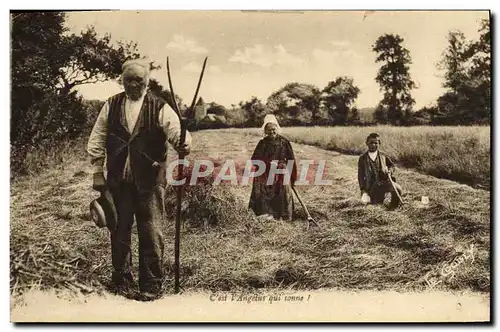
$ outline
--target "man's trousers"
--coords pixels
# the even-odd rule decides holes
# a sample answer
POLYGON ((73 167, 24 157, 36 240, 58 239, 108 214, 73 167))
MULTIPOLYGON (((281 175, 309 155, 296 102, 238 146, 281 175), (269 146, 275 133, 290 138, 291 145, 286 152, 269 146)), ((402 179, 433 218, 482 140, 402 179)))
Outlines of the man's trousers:
POLYGON ((132 262, 131 241, 132 229, 134 222, 134 215, 137 224, 139 247, 139 287, 142 292, 160 292, 163 279, 163 265, 164 245, 162 227, 166 221, 164 201, 165 187, 160 184, 150 191, 140 191, 133 183, 122 182, 111 189, 117 212, 117 229, 111 235, 112 262, 114 270, 114 278, 130 275, 132 271, 132 262))
MULTIPOLYGON (((397 207, 399 204, 399 200, 390 182, 388 181, 384 181, 380 183, 373 186, 370 190, 369 195, 371 199, 371 204, 379 204, 383 203, 386 193, 389 192, 391 193, 391 200, 390 207, 397 207)), ((398 183, 394 183, 394 186, 401 196, 403 192, 402 187, 398 183)))

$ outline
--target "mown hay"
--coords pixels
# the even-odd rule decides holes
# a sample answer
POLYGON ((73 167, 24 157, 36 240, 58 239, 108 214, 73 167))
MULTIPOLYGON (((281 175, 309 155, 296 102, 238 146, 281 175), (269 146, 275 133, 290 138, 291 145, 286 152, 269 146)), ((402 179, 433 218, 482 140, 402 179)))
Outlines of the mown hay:
POLYGON ((103 289, 102 284, 99 284, 98 271, 104 264, 94 264, 91 257, 85 257, 81 255, 74 256, 75 253, 63 249, 60 245, 48 242, 34 244, 31 238, 17 234, 14 234, 11 240, 10 256, 11 266, 11 272, 10 285, 12 293, 20 293, 29 288, 49 289, 54 288, 60 289, 64 288, 85 293, 89 293, 103 289))
MULTIPOLYGON (((320 226, 307 228, 305 213, 297 201, 295 206, 296 218, 293 222, 277 221, 255 216, 248 208, 249 186, 215 185, 211 178, 195 186, 186 186, 183 195, 181 241, 181 290, 239 291, 338 288, 351 290, 384 289, 402 291, 427 289, 426 274, 430 272, 439 274, 443 266, 474 245, 475 258, 457 267, 455 279, 444 279, 436 288, 446 291, 452 289, 488 292, 490 288, 489 194, 484 191, 402 170, 399 179, 407 190, 403 198, 407 204, 397 211, 388 211, 382 206, 365 206, 359 203, 355 173, 356 157, 339 156, 310 147, 305 148, 304 158, 330 158, 331 166, 324 178, 342 179, 329 186, 301 186, 298 190, 309 210, 320 226), (422 195, 430 196, 430 204, 424 208, 419 202, 422 195)), ((111 257, 108 230, 96 228, 89 219, 88 204, 95 193, 91 188, 91 177, 85 160, 78 159, 60 169, 50 169, 41 176, 16 179, 11 185, 11 292, 18 293, 32 287, 95 291, 106 290, 111 272, 111 257)), ((173 293, 174 228, 176 196, 174 187, 167 187, 165 202, 169 218, 163 227, 165 243, 165 292, 173 293)), ((240 148, 236 143, 242 134, 203 133, 205 145, 218 147, 216 140, 235 143, 227 155, 240 148)), ((134 274, 137 270, 137 232, 134 226, 132 242, 134 274)))
MULTIPOLYGON (((228 186, 224 184, 214 185, 213 178, 204 177, 199 179, 196 186, 184 185, 182 191, 181 218, 186 221, 193 227, 202 227, 206 229, 209 226, 228 226, 251 220, 255 217, 247 207, 234 196, 228 186)), ((166 193, 165 204, 168 217, 172 219, 176 218, 176 207, 177 203, 178 187, 168 186, 166 193)), ((191 168, 186 171, 191 173, 191 168)))

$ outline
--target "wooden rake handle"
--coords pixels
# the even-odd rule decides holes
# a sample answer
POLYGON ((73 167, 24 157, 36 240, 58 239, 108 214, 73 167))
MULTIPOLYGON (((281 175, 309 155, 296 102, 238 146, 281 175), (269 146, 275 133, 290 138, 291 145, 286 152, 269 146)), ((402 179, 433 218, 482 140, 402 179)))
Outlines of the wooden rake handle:
POLYGON ((396 195, 398 198, 401 204, 404 204, 403 200, 396 187, 393 181, 390 173, 389 172, 388 177, 389 181, 393 189, 393 190, 396 194, 396 195))
POLYGON ((299 202, 306 213, 307 214, 308 224, 308 229, 309 227, 310 222, 312 222, 317 226, 319 227, 319 224, 313 219, 308 210, 305 204, 299 194, 296 190, 292 185, 292 189, 296 196, 299 202))

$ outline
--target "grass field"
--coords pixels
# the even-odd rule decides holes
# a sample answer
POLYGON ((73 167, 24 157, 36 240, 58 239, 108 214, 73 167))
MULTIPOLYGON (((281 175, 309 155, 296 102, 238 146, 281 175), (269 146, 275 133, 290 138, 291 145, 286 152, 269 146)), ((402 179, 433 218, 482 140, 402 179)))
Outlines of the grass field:
MULTIPOLYGON (((304 213, 297 202, 295 208, 298 217, 292 223, 270 221, 256 217, 246 209, 251 188, 247 186, 205 186, 189 189, 184 199, 183 209, 185 218, 181 250, 181 281, 183 290, 237 291, 320 289, 420 291, 429 290, 428 276, 441 280, 434 289, 448 291, 490 292, 490 192, 443 179, 433 177, 402 167, 397 171, 397 176, 405 191, 405 206, 395 211, 388 211, 382 206, 365 206, 360 203, 356 169, 357 157, 293 142, 294 153, 301 159, 328 160, 325 177, 333 182, 328 186, 301 186, 299 190, 312 215, 321 227, 307 229, 304 213), (454 267, 452 279, 449 273, 443 275, 444 268, 469 252, 473 252, 473 257, 454 267), (429 196, 430 204, 424 207, 419 201, 422 195, 429 196)), ((10 259, 11 293, 16 296, 30 289, 63 289, 88 293, 106 291, 111 271, 109 233, 92 225, 87 206, 96 194, 91 188, 91 173, 83 142, 58 156, 65 162, 56 168, 50 168, 35 176, 20 177, 11 181, 10 259)), ((208 130, 194 133, 191 160, 207 156, 220 161, 228 159, 246 160, 250 157, 259 139, 255 130, 208 130)), ((166 292, 173 293, 173 261, 174 243, 173 208, 174 194, 171 189, 167 194, 166 203, 170 217, 164 228, 166 244, 166 292)), ((304 140, 313 139, 313 132, 291 128, 286 134, 303 133, 304 140)), ((391 139, 388 132, 382 133, 384 149, 389 149, 391 139)), ((360 150, 365 132, 360 129, 349 129, 357 133, 360 150)), ((458 136, 449 135, 448 142, 458 142, 458 136)), ((137 250, 137 239, 134 234, 133 245, 137 250)), ((138 258, 135 250, 134 263, 136 267, 138 258)), ((482 149, 485 142, 478 138, 482 149)), ((325 128, 327 134, 334 131, 325 128)))
MULTIPOLYGON (((427 126, 409 127, 373 126, 375 127, 295 127, 283 128, 283 135, 297 143, 308 144, 343 153, 358 155, 366 151, 365 139, 368 134, 373 132, 380 133, 382 142, 381 150, 385 152, 396 162, 401 166, 417 169, 423 173, 460 182, 479 188, 490 189, 490 127, 484 126, 458 127, 431 127, 427 126)), ((255 133, 261 135, 261 129, 251 129, 255 133)))

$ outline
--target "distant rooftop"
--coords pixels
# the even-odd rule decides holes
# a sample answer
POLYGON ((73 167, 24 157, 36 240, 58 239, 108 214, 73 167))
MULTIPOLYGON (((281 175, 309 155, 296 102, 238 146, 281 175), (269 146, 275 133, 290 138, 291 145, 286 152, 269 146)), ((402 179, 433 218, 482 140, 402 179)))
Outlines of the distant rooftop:
POLYGON ((205 103, 202 97, 199 97, 198 102, 197 101, 196 106, 204 105, 205 103))

